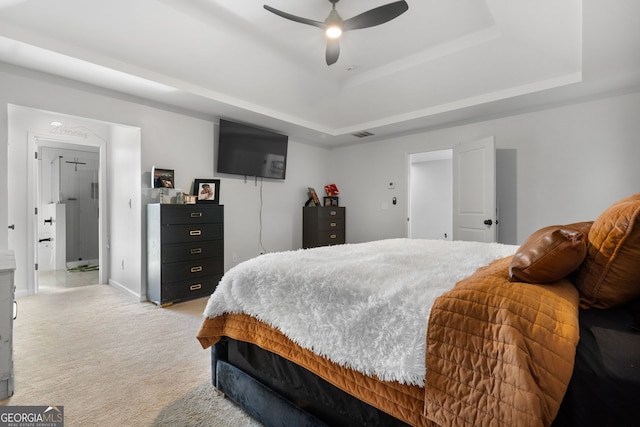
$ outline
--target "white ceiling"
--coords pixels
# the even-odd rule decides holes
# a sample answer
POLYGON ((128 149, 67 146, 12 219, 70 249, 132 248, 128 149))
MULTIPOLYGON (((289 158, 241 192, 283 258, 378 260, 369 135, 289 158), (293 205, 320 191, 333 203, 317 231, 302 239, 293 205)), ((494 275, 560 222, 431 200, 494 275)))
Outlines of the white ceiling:
MULTIPOLYGON (((484 118, 587 96, 640 88, 640 0, 408 0, 409 11, 381 26, 347 32, 342 36, 340 59, 330 67, 324 60, 325 38, 318 28, 286 20, 263 9, 263 3, 301 17, 323 21, 332 8, 328 0, 239 0, 0 0, 0 61, 39 70, 216 117, 242 121, 282 132, 306 141, 331 146, 387 138, 394 135, 484 118), (375 134, 363 140, 351 135, 364 130, 375 134)), ((343 20, 393 0, 342 0, 336 5, 343 20)))

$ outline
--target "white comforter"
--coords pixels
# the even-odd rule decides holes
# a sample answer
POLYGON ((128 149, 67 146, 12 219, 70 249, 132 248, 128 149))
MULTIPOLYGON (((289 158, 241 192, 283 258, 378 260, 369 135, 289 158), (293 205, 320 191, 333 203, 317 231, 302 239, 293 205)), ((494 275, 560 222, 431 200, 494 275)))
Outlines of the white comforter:
POLYGON ((431 240, 390 239, 372 242, 266 254, 237 265, 226 273, 207 304, 204 316, 213 317, 225 313, 246 313, 277 328, 296 343, 341 365, 384 380, 423 386, 425 374, 426 331, 430 309, 435 299, 478 268, 497 259, 514 254, 518 246, 489 243, 431 240))

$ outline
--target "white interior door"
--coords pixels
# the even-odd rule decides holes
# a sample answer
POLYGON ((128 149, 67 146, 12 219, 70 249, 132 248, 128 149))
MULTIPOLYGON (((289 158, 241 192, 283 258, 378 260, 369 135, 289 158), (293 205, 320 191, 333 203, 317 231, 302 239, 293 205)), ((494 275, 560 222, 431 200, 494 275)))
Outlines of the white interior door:
POLYGON ((493 137, 487 137, 480 140, 458 144, 453 150, 453 239, 458 240, 492 242, 496 242, 496 187, 495 158, 495 143, 493 137))

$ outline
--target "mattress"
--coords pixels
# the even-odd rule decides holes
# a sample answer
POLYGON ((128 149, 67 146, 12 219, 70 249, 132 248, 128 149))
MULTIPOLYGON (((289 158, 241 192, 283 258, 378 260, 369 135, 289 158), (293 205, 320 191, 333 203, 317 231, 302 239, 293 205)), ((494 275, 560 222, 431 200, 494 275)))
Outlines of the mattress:
MULTIPOLYGON (((509 256, 485 266, 456 284, 454 288, 436 298, 429 315, 427 332, 422 339, 426 344, 426 387, 382 378, 374 374, 359 371, 297 343, 278 327, 248 313, 225 312, 205 319, 198 335, 201 344, 205 349, 226 337, 256 345, 303 367, 349 394, 411 425, 424 426, 435 424, 443 426, 457 425, 540 426, 550 425, 557 413, 571 376, 578 337, 578 294, 575 286, 567 280, 545 285, 510 282, 508 276, 509 256)), ((261 301, 267 295, 252 295, 250 299, 261 301)), ((286 310, 294 310, 297 304, 287 304, 286 310)), ((397 332, 394 328, 384 327, 385 331, 397 332)), ((377 343, 369 342, 374 349, 377 343)))
POLYGON ((623 307, 607 309, 581 309, 579 314, 580 318, 580 341, 577 347, 575 365, 571 381, 558 415, 553 425, 554 427, 617 426, 634 426, 640 424, 640 301, 623 307))

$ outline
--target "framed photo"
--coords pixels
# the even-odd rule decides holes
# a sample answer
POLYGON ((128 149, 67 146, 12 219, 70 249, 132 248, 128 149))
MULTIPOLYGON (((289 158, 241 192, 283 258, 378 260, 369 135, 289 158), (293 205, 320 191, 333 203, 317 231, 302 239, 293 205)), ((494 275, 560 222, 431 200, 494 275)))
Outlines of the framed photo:
POLYGON ((312 199, 315 206, 321 206, 319 199, 314 188, 308 187, 308 190, 309 198, 312 199))
POLYGON ((208 203, 219 204, 220 179, 195 179, 193 193, 196 198, 196 203, 208 203))
POLYGON ((175 188, 175 171, 169 169, 157 168, 153 165, 151 173, 152 184, 152 188, 175 188))
POLYGON ((325 208, 326 207, 338 207, 339 205, 339 198, 337 197, 324 197, 323 199, 325 208))

